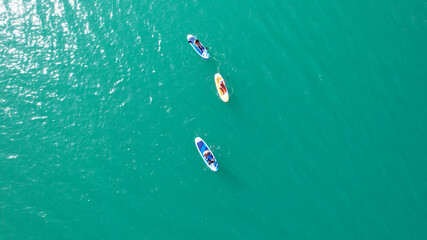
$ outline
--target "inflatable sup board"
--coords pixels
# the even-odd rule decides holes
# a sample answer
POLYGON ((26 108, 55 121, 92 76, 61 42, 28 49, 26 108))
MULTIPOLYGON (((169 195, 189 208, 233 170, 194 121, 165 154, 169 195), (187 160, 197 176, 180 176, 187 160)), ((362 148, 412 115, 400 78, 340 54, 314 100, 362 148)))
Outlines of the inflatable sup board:
POLYGON ((228 90, 227 90, 224 79, 222 77, 219 73, 216 73, 214 79, 215 77, 215 82, 218 93, 220 97, 223 102, 228 102, 229 98, 228 90))
POLYGON ((196 46, 194 42, 195 42, 196 38, 192 35, 190 33, 187 37, 189 43, 193 48, 202 58, 206 60, 209 59, 209 53, 208 53, 206 48, 200 43, 202 47, 203 50, 199 49, 200 48, 196 46))
POLYGON ((198 150, 204 161, 209 168, 213 171, 217 171, 218 169, 218 164, 212 152, 205 142, 199 137, 198 136, 195 140, 195 143, 198 150), (207 154, 204 153, 206 152, 207 154))

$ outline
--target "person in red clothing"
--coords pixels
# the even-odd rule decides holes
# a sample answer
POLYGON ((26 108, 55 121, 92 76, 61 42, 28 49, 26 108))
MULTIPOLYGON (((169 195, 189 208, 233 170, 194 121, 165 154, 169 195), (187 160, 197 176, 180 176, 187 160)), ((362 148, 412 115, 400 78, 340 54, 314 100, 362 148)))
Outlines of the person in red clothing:
POLYGON ((224 81, 221 81, 219 85, 221 86, 219 87, 221 91, 222 94, 225 94, 226 90, 226 85, 225 87, 224 81))

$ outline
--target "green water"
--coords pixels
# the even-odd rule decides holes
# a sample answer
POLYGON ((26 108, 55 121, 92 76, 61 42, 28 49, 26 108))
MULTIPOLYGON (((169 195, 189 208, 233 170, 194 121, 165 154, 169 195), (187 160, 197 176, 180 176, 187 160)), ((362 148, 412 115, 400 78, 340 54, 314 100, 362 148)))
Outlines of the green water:
POLYGON ((427 5, 425 1, 272 1, 101 1, 2 0, 0 5, 0 239, 427 239, 427 5), (196 149, 193 139, 198 136, 202 137, 211 147, 219 163, 219 172, 209 171, 196 149), (204 62, 187 43, 186 34, 195 34, 209 49, 212 58, 204 62), (225 104, 218 98, 213 76, 219 71, 227 80, 231 100, 225 104))

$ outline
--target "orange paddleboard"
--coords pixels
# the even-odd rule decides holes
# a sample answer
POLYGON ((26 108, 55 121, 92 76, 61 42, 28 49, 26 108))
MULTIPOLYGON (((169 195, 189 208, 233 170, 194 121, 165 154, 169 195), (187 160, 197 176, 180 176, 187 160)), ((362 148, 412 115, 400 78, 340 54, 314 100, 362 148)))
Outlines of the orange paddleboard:
POLYGON ((228 102, 229 98, 228 90, 227 90, 224 79, 222 77, 218 72, 216 75, 215 73, 215 82, 218 93, 220 97, 223 102, 228 102))

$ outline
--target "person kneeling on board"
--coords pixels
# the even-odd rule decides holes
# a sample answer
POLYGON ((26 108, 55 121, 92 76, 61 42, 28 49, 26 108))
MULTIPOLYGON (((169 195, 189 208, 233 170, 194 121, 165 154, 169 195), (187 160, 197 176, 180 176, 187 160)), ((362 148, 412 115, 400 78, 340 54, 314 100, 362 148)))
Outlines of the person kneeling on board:
POLYGON ((222 94, 224 94, 226 91, 226 87, 223 81, 222 83, 221 81, 220 85, 220 89, 222 94))
POLYGON ((204 156, 206 159, 208 163, 209 166, 211 163, 215 163, 215 159, 214 161, 212 154, 207 150, 206 150, 203 155, 204 155, 204 156))

